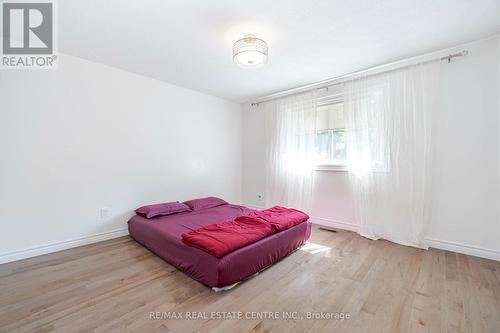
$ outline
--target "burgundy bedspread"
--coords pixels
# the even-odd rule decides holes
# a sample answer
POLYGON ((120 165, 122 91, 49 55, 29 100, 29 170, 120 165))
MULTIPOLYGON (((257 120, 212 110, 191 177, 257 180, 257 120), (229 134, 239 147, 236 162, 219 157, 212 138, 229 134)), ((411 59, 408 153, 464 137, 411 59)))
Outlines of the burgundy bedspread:
POLYGON ((283 231, 271 235, 254 243, 247 245, 219 258, 197 248, 184 244, 182 240, 182 234, 217 222, 231 220, 250 213, 254 210, 241 206, 228 204, 212 208, 147 219, 138 215, 132 217, 128 222, 129 232, 134 239, 167 262, 181 270, 195 279, 211 287, 223 287, 241 281, 283 258, 301 246, 310 237, 310 222, 302 223, 283 231))

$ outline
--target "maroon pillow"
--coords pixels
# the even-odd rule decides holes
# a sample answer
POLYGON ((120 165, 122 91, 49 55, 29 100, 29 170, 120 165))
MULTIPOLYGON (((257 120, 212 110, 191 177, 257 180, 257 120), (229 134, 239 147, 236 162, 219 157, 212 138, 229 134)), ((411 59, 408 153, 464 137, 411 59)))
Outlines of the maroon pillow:
POLYGON ((193 210, 193 211, 210 208, 218 206, 227 204, 227 202, 219 198, 215 197, 207 197, 205 198, 195 199, 183 202, 193 210))
POLYGON ((147 218, 151 218, 156 216, 167 215, 188 211, 192 211, 190 207, 184 204, 177 201, 177 202, 162 203, 158 204, 148 205, 141 207, 135 210, 136 213, 143 216, 147 218))

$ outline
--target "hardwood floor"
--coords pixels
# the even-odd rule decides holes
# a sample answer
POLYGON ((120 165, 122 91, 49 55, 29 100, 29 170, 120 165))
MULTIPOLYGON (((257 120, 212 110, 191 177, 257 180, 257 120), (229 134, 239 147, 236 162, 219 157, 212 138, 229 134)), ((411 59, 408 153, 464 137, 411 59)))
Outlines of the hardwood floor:
POLYGON ((500 262, 432 249, 428 251, 401 246, 385 241, 371 241, 349 232, 330 232, 314 227, 311 243, 253 278, 226 292, 215 293, 167 264, 127 237, 112 240, 0 266, 0 332, 79 332, 84 331, 109 332, 373 332, 500 332, 500 262), (307 319, 307 312, 321 313, 342 313, 350 315, 350 319, 307 319), (228 316, 230 311, 239 312, 243 319, 203 319, 202 316, 228 316), (150 319, 150 312, 158 312, 164 316, 183 315, 183 319, 164 318, 150 319), (278 319, 264 318, 276 310, 278 319), (188 313, 199 319, 186 319, 188 313))

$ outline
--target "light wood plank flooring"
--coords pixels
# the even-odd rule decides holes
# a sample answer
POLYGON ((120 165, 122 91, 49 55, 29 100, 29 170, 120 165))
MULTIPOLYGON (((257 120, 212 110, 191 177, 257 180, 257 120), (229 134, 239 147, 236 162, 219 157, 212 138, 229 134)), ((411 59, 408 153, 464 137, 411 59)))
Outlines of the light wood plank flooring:
POLYGON ((427 251, 401 246, 385 241, 371 241, 349 232, 330 232, 314 227, 311 243, 265 271, 228 292, 216 293, 173 268, 127 237, 112 240, 0 266, 0 332, 80 332, 84 331, 105 332, 400 332, 500 332, 500 263, 489 260, 432 249, 427 251), (149 319, 152 312, 178 313, 185 318, 187 311, 200 312, 199 316, 226 315, 226 311, 240 311, 244 317, 252 317, 254 311, 280 312, 289 311, 289 319, 195 319, 149 319), (312 320, 303 317, 309 312, 341 312, 350 314, 349 320, 322 319, 312 320))

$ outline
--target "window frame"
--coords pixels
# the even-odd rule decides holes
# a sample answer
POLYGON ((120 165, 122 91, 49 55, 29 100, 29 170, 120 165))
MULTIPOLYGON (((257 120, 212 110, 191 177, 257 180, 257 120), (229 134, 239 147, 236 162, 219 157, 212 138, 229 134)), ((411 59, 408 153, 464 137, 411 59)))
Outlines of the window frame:
MULTIPOLYGON (((341 171, 345 172, 348 171, 348 167, 347 160, 345 161, 337 160, 330 163, 320 163, 315 165, 314 170, 317 171, 341 171)), ((324 107, 332 105, 344 103, 343 93, 334 94, 325 96, 317 98, 316 108, 324 107)))

